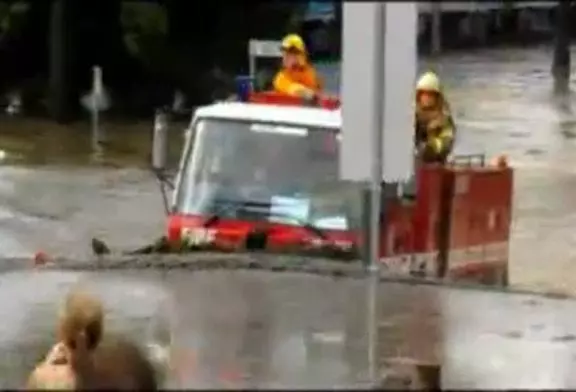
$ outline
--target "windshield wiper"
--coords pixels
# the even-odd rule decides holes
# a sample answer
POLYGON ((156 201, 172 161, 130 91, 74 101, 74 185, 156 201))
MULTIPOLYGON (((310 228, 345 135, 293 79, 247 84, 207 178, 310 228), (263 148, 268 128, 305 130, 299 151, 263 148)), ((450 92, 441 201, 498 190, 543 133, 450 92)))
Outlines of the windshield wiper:
MULTIPOLYGON (((271 208, 271 203, 266 202, 244 201, 240 201, 220 200, 225 203, 212 214, 206 218, 202 225, 204 228, 209 227, 220 220, 221 216, 230 212, 253 211, 250 207, 261 208, 271 208)), ((295 221, 298 225, 307 230, 323 241, 328 241, 330 240, 326 233, 321 229, 314 225, 297 217, 291 215, 274 212, 268 210, 263 214, 275 217, 289 219, 295 221)))
POLYGON ((225 215, 231 212, 238 212, 244 210, 247 202, 220 199, 216 201, 221 205, 215 209, 215 211, 208 216, 202 224, 202 227, 206 228, 211 226, 219 221, 223 215, 225 215))

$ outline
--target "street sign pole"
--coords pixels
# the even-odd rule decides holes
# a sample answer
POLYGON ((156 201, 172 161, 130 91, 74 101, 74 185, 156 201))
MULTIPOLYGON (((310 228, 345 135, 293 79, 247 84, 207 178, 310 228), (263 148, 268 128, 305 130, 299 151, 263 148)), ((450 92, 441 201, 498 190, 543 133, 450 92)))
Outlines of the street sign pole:
POLYGON ((384 211, 382 192, 383 178, 383 133, 384 125, 383 121, 382 110, 385 106, 385 87, 384 62, 385 48, 384 44, 385 28, 385 18, 386 6, 384 2, 377 2, 374 12, 375 26, 375 32, 373 45, 373 49, 375 54, 372 59, 375 72, 374 79, 375 87, 372 92, 372 121, 373 125, 372 130, 372 157, 370 187, 370 208, 371 214, 370 219, 370 248, 368 268, 370 272, 377 272, 379 264, 378 263, 380 251, 380 220, 384 211))
POLYGON ((340 164, 341 179, 369 183, 369 202, 364 243, 369 246, 365 255, 368 269, 371 273, 368 282, 366 303, 367 309, 367 323, 369 377, 374 385, 379 379, 378 354, 378 301, 380 245, 382 241, 380 229, 385 209, 383 202, 388 195, 383 195, 383 185, 389 184, 393 186, 410 179, 413 172, 414 98, 414 85, 416 74, 416 47, 418 27, 417 3, 353 2, 343 2, 343 34, 341 90, 342 104, 342 138, 340 164))
POLYGON ((414 122, 413 103, 417 61, 416 52, 418 21, 417 5, 413 2, 400 3, 370 2, 343 2, 342 89, 342 118, 341 177, 345 180, 359 181, 369 184, 370 196, 370 214, 368 239, 368 269, 376 271, 378 267, 381 239, 380 227, 385 209, 382 205, 382 190, 384 183, 392 186, 409 179, 413 172, 413 132, 414 122))
POLYGON ((342 99, 343 133, 341 153, 341 178, 366 183, 369 205, 364 208, 371 213, 364 217, 370 220, 363 226, 368 230, 364 235, 364 242, 367 247, 365 257, 369 270, 375 270, 377 265, 379 241, 377 240, 379 233, 380 201, 382 173, 382 120, 383 96, 382 92, 383 74, 383 23, 384 3, 372 2, 343 2, 342 99))

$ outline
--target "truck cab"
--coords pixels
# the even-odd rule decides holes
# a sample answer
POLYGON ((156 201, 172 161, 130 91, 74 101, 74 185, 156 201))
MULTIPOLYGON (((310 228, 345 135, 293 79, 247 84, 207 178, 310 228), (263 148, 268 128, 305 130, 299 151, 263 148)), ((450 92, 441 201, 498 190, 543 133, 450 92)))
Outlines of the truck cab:
POLYGON ((266 231, 266 244, 259 246, 274 249, 330 244, 342 249, 352 248, 357 242, 357 233, 350 230, 360 224, 361 204, 357 190, 350 184, 338 180, 340 114, 338 110, 272 103, 222 102, 197 109, 188 131, 187 143, 184 147, 168 225, 169 240, 185 239, 198 246, 214 241, 233 247, 241 246, 249 233, 266 231))
MULTIPOLYGON (((168 207, 167 237, 169 241, 185 243, 196 248, 224 251, 253 250, 311 255, 341 259, 360 259, 366 244, 366 184, 339 179, 342 116, 338 98, 325 98, 311 105, 298 99, 271 92, 255 91, 250 78, 240 78, 236 100, 216 103, 196 109, 187 131, 171 203, 168 207)), ((465 280, 489 284, 507 284, 508 245, 512 206, 513 174, 504 159, 492 165, 481 155, 454 157, 446 164, 417 164, 411 191, 393 184, 383 184, 379 247, 381 267, 396 275, 465 280)), ((162 169, 163 142, 155 140, 156 170, 162 169)))
MULTIPOLYGON (((170 241, 182 241, 199 248, 207 247, 222 251, 263 250, 284 253, 316 254, 335 258, 358 259, 363 245, 365 209, 364 184, 339 180, 341 114, 338 99, 328 99, 314 107, 302 105, 298 100, 273 93, 249 92, 244 101, 220 102, 197 109, 188 128, 168 217, 167 236, 170 241)), ((508 242, 512 204, 512 171, 505 163, 487 164, 483 156, 454 157, 448 165, 428 164, 418 165, 415 175, 415 187, 411 193, 383 192, 380 247, 381 265, 392 274, 437 278, 470 279, 484 283, 507 283, 508 242)))

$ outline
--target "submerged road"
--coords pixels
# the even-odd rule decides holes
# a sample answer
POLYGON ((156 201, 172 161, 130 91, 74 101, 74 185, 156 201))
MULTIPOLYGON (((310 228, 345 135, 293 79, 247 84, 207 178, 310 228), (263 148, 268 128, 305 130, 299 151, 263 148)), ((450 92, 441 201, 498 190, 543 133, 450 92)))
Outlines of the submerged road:
MULTIPOLYGON (((421 71, 431 66, 440 73, 458 126, 456 154, 486 152, 489 157, 504 153, 508 156, 511 164, 515 169, 514 219, 511 240, 511 280, 513 284, 538 289, 554 289, 576 294, 576 236, 571 228, 576 226, 576 102, 573 96, 559 100, 552 96, 551 61, 551 47, 543 46, 529 49, 495 49, 446 55, 434 63, 422 59, 420 66, 421 71)), ((337 86, 337 75, 328 81, 337 86)), ((576 90, 574 79, 571 85, 572 91, 576 90)), ((572 47, 572 57, 576 56, 576 49, 572 47)))
MULTIPOLYGON (((443 57, 435 66, 442 75, 458 126, 456 152, 461 153, 485 152, 490 156, 505 152, 516 169, 514 218, 511 248, 511 278, 513 283, 537 288, 576 291, 576 246, 572 227, 576 227, 576 121, 573 98, 557 101, 551 95, 550 48, 541 47, 529 49, 502 49, 453 54, 443 57)), ((87 252, 86 241, 93 235, 105 236, 114 246, 125 247, 147 241, 163 228, 163 210, 156 182, 145 168, 149 154, 149 133, 151 124, 107 125, 109 145, 103 157, 106 166, 94 165, 89 150, 88 126, 58 128, 51 124, 16 120, 2 122, 0 148, 8 154, 0 167, 0 250, 5 256, 27 255, 39 249, 62 254, 87 252)), ((329 86, 338 85, 338 73, 330 66, 322 68, 329 86)), ((181 142, 182 125, 174 129, 173 147, 176 152, 181 142)), ((422 60, 421 69, 425 68, 428 61, 422 60)))
MULTIPOLYGON (((286 386, 286 380, 301 380, 303 387, 318 386, 318 373, 332 385, 355 387, 364 382, 365 364, 354 358, 359 376, 350 376, 350 367, 341 363, 344 359, 329 347, 325 367, 306 377, 298 367, 303 361, 302 331, 317 323, 333 332, 348 311, 327 300, 339 298, 335 287, 331 297, 305 279, 282 283, 278 289, 263 277, 254 278, 261 283, 247 284, 252 278, 231 278, 224 273, 214 277, 214 291, 206 281, 185 274, 171 277, 140 273, 124 279, 122 274, 93 275, 55 272, 34 274, 15 272, 0 277, 0 314, 3 320, 0 337, 0 352, 22 353, 0 362, 0 386, 17 386, 35 354, 48 344, 45 332, 53 328, 53 314, 64 290, 81 280, 102 295, 118 316, 119 328, 128 323, 135 336, 144 336, 151 321, 169 312, 199 314, 179 324, 180 344, 190 344, 196 353, 203 344, 221 345, 200 362, 210 370, 202 370, 200 379, 185 379, 184 386, 217 386, 207 374, 225 362, 237 363, 235 357, 255 359, 248 367, 263 376, 246 376, 245 370, 227 372, 233 386, 286 386), (251 336, 240 339, 237 322, 255 320, 246 330, 257 330, 251 336), (291 321, 281 316, 293 312, 298 315, 291 321), (231 335, 229 343, 217 341, 224 335, 231 335), (261 347, 268 333, 271 347, 261 347), (299 343, 280 348, 288 340, 299 343), (256 350, 270 350, 277 354, 264 354, 256 350), (263 287, 261 293, 245 293, 263 287)), ((545 290, 554 289, 576 293, 576 237, 572 228, 576 226, 576 124, 572 99, 557 101, 551 95, 550 50, 546 47, 527 49, 503 49, 453 54, 442 58, 437 65, 444 80, 458 126, 457 153, 485 151, 490 155, 505 153, 517 169, 514 220, 511 247, 511 284, 545 290)), ((107 125, 108 145, 98 163, 90 156, 88 127, 61 128, 29 120, 1 119, 0 149, 5 152, 0 167, 0 253, 4 256, 28 256, 41 249, 53 254, 84 256, 89 253, 89 241, 92 236, 105 237, 114 248, 130 248, 154 238, 163 228, 163 210, 157 185, 146 168, 151 124, 107 125)), ((486 342, 486 355, 501 355, 484 367, 470 369, 470 362, 461 362, 467 351, 447 357, 442 350, 442 361, 461 358, 448 383, 451 387, 528 386, 556 387, 575 386, 569 375, 557 373, 565 366, 573 367, 573 355, 568 342, 576 327, 564 313, 574 313, 569 304, 550 303, 555 312, 535 311, 519 313, 514 327, 510 327, 508 338, 520 335, 531 343, 529 351, 520 351, 490 336, 492 326, 502 324, 494 309, 504 314, 519 305, 502 297, 498 307, 488 300, 480 300, 476 313, 490 314, 492 324, 481 330, 449 321, 464 315, 473 320, 471 312, 448 316, 456 311, 443 299, 426 306, 427 311, 443 317, 439 334, 446 337, 451 329, 460 347, 481 350, 474 340, 486 342), (558 365, 536 381, 529 373, 538 363, 527 360, 539 356, 538 347, 550 355, 547 360, 558 365), (507 366, 519 367, 497 385, 491 375, 507 366), (524 371, 524 378, 512 377, 524 371), (542 342, 556 339, 551 346, 542 342)), ((328 82, 337 83, 337 73, 327 69, 328 82)), ((414 309, 415 299, 402 301, 406 309, 414 309)), ((178 130, 174 131, 175 148, 182 142, 178 130)), ((398 291, 398 298, 412 298, 413 294, 398 291)), ((341 341, 337 333, 320 339, 341 341)), ((434 338, 445 350, 453 345, 434 338)), ((457 309, 477 308, 469 301, 457 309)), ((428 336, 415 332, 413 336, 428 336)))

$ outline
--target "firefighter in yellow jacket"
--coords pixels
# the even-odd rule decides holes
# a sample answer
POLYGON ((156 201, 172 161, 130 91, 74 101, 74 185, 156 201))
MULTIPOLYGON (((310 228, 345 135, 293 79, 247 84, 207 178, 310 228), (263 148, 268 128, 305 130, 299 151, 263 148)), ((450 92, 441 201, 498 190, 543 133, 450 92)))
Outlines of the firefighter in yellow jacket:
POLYGON ((282 56, 282 67, 275 77, 273 82, 274 90, 287 95, 301 97, 308 100, 316 99, 322 88, 322 84, 314 68, 309 62, 306 48, 304 42, 300 36, 296 34, 289 34, 283 39, 281 44, 282 56))
POLYGON ((455 125, 450 110, 449 105, 443 92, 439 78, 434 72, 426 72, 420 78, 417 83, 416 90, 416 125, 415 140, 418 157, 424 162, 433 163, 445 163, 453 147, 455 131, 455 125))

